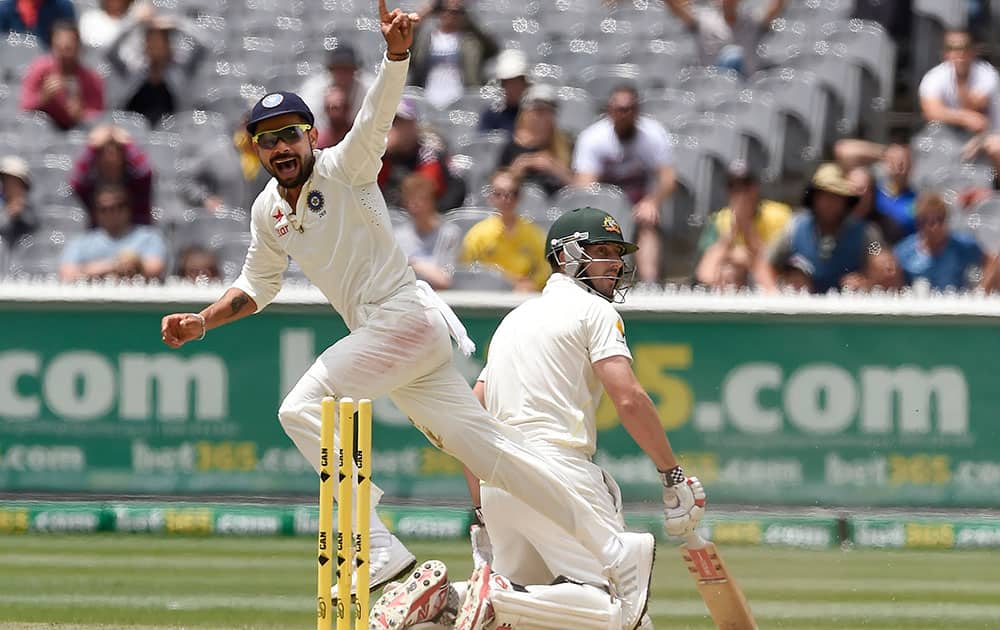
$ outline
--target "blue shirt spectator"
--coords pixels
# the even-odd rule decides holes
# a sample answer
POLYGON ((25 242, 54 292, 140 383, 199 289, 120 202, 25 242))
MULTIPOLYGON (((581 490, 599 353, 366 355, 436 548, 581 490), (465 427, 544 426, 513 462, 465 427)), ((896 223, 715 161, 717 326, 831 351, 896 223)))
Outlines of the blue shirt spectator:
POLYGON ((957 289, 971 288, 975 283, 972 272, 973 268, 984 264, 984 253, 973 239, 951 234, 948 227, 948 208, 939 195, 929 192, 921 196, 917 203, 917 218, 918 232, 900 242, 894 251, 909 285, 917 278, 925 278, 933 289, 944 290, 950 287, 957 289))
POLYGON ((915 191, 908 187, 894 192, 890 189, 888 180, 880 178, 876 180, 875 193, 875 203, 876 211, 892 221, 903 235, 912 235, 917 229, 914 213, 914 205, 917 196, 915 191))
POLYGON ((162 276, 165 267, 166 247, 164 240, 154 227, 133 225, 126 189, 117 184, 100 186, 95 194, 95 228, 69 242, 64 250, 60 264, 60 276, 65 282, 109 276, 125 278, 140 276, 150 279, 162 276))
POLYGON ((62 20, 76 22, 76 10, 71 0, 0 0, 0 33, 17 32, 33 34, 49 49, 51 42, 51 32, 53 23, 62 20))

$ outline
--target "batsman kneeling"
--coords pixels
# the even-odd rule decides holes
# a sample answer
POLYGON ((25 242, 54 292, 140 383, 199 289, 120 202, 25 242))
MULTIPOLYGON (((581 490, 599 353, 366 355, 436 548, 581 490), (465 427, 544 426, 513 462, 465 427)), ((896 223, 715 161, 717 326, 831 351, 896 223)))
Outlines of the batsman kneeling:
POLYGON ((626 533, 619 488, 610 475, 591 460, 596 448, 596 409, 606 391, 627 431, 655 465, 662 481, 666 533, 683 537, 693 533, 704 512, 705 493, 701 483, 681 470, 654 406, 634 374, 622 320, 613 306, 630 286, 632 269, 625 259, 638 248, 626 239, 613 216, 596 208, 580 208, 564 214, 549 229, 546 254, 553 272, 541 296, 527 301, 505 316, 492 339, 487 363, 474 390, 491 415, 520 430, 571 490, 581 494, 595 509, 608 535, 628 539, 637 551, 629 565, 613 576, 597 557, 529 504, 494 486, 470 479, 470 491, 483 516, 471 532, 476 570, 468 583, 448 584, 440 563, 415 572, 397 588, 388 589, 372 610, 372 628, 449 627, 465 630, 490 628, 628 630, 653 627, 646 612, 655 546, 652 534, 626 533))

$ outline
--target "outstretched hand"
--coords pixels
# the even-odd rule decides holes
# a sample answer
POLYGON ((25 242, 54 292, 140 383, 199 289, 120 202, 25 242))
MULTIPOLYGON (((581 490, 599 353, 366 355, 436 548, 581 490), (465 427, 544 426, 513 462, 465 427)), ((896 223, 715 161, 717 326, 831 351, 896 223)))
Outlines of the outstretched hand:
POLYGON ((387 44, 387 51, 389 55, 405 55, 412 45, 414 33, 413 28, 420 20, 420 16, 416 13, 405 13, 398 8, 388 11, 384 0, 379 0, 380 28, 387 44))

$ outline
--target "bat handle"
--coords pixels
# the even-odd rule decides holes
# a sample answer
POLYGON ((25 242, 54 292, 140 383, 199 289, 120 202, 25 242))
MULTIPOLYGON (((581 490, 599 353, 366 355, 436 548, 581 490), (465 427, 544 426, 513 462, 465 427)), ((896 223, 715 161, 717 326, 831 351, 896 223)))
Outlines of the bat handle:
POLYGON ((686 536, 686 545, 688 549, 699 549, 703 548, 708 544, 707 541, 696 532, 692 532, 686 536))

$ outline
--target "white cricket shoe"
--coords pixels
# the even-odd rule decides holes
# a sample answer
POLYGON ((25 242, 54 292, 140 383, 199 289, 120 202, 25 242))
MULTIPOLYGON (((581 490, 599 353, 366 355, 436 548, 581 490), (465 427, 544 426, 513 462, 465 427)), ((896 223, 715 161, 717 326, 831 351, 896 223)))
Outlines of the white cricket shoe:
MULTIPOLYGON (((399 580, 416 566, 416 557, 392 534, 390 540, 390 545, 386 547, 370 548, 369 575, 369 591, 373 592, 393 581, 399 580)), ((351 595, 356 595, 356 567, 352 576, 351 595)), ((331 589, 333 601, 337 601, 337 588, 335 583, 331 589)))
POLYGON ((503 576, 492 572, 489 564, 483 564, 475 569, 469 581, 467 595, 460 611, 455 621, 455 630, 484 630, 493 620, 495 615, 491 599, 491 592, 497 590, 513 590, 512 584, 503 576))
POLYGON ((634 629, 640 624, 647 609, 653 562, 655 557, 655 540, 652 534, 624 532, 620 535, 624 546, 623 552, 613 564, 605 568, 604 573, 609 580, 616 596, 621 600, 623 627, 627 629, 634 629))
POLYGON ((430 560, 417 567, 405 581, 385 591, 372 608, 369 617, 369 630, 396 630, 410 627, 415 624, 431 621, 440 615, 448 602, 450 586, 448 582, 446 566, 440 561, 430 560))

